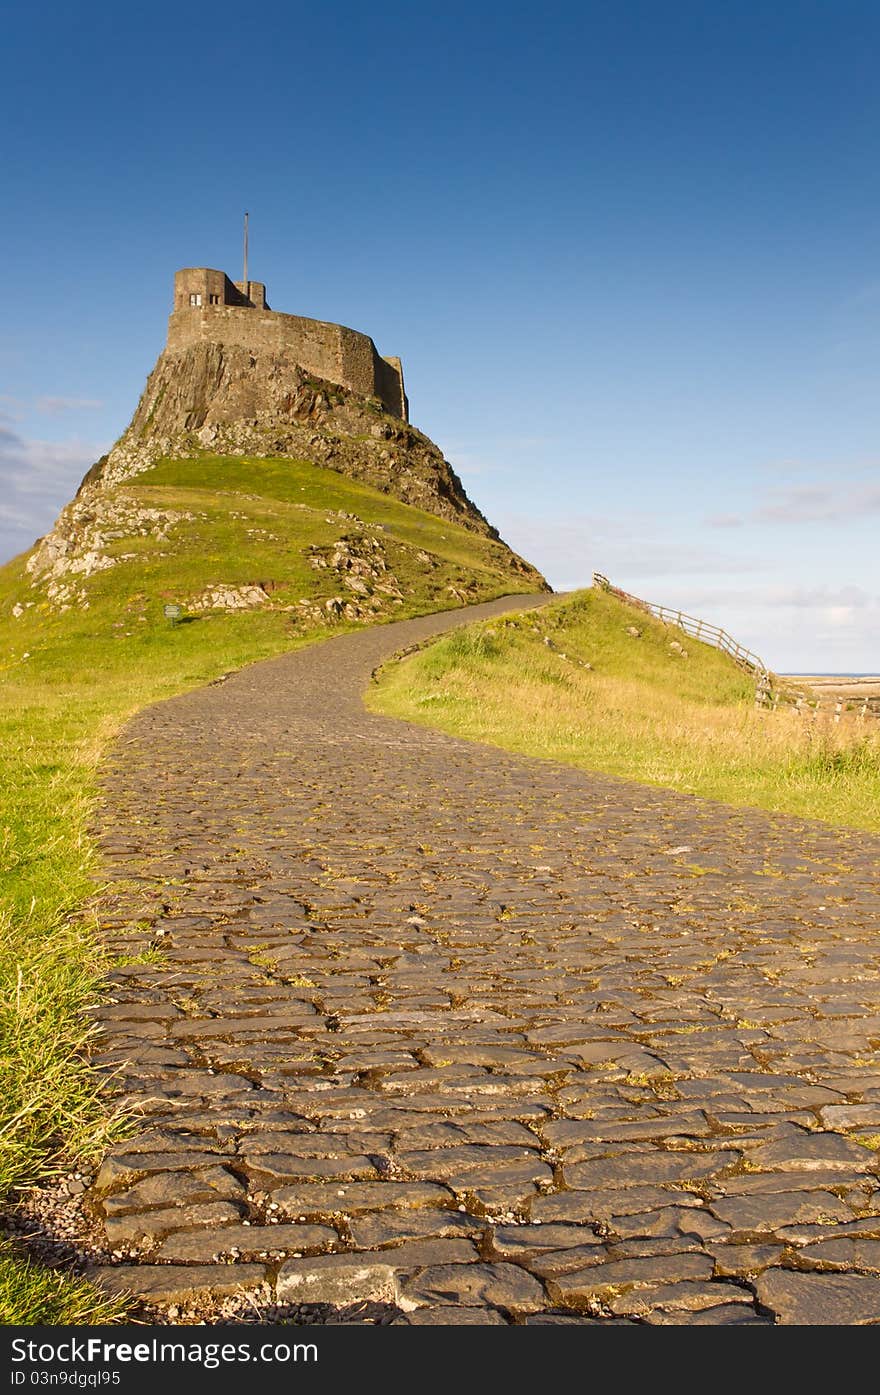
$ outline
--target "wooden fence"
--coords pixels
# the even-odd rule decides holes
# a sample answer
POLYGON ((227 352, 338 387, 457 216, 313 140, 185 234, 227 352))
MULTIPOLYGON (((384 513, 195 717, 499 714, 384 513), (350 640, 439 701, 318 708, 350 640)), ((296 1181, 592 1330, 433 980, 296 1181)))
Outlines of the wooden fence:
POLYGON ((768 675, 769 671, 763 660, 736 640, 724 629, 679 610, 643 600, 612 585, 606 577, 598 573, 593 573, 593 584, 630 604, 649 613, 664 622, 674 624, 689 636, 723 650, 741 667, 757 675, 768 675))
MULTIPOLYGON (((682 611, 647 601, 612 585, 606 576, 593 572, 593 583, 596 587, 651 615, 665 623, 674 625, 689 636, 718 648, 729 655, 737 665, 755 677, 755 706, 775 711, 781 706, 792 708, 801 716, 815 718, 821 711, 832 716, 834 723, 839 723, 845 711, 854 711, 854 706, 839 698, 823 699, 815 693, 787 686, 767 666, 760 657, 737 641, 724 629, 682 611)), ((859 720, 880 716, 866 697, 856 711, 859 720)))

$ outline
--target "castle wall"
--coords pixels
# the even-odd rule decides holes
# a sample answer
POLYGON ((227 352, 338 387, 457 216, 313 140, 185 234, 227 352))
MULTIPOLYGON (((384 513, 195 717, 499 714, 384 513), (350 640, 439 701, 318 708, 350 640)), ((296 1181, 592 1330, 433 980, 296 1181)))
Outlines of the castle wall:
POLYGON ((176 276, 174 309, 169 319, 168 349, 183 349, 202 341, 242 347, 252 352, 287 353, 308 372, 363 395, 377 397, 388 411, 407 420, 407 407, 400 361, 382 359, 370 337, 343 326, 259 308, 265 301, 265 287, 260 283, 249 283, 251 301, 221 272, 200 268, 183 271, 176 276), (201 303, 191 304, 192 297, 198 296, 201 303))
POLYGON ((399 408, 393 409, 395 414, 408 421, 408 402, 405 391, 402 363, 399 357, 385 357, 377 359, 376 366, 377 395, 384 402, 394 400, 399 403, 399 408))

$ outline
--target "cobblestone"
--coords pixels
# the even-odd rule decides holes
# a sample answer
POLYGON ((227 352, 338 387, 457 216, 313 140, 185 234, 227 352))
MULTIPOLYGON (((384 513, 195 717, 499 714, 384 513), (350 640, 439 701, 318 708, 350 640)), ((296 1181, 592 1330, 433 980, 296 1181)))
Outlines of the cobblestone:
POLYGON ((270 661, 139 714, 122 734, 106 772, 99 832, 108 887, 97 907, 110 953, 120 956, 101 1009, 97 1064, 142 1116, 141 1133, 113 1149, 81 1204, 104 1228, 109 1257, 97 1277, 159 1306, 252 1294, 259 1311, 365 1312, 406 1323, 604 1323, 879 1322, 880 974, 877 837, 714 803, 504 753, 367 713, 361 699, 373 669, 392 653, 461 621, 532 604, 513 597, 472 611, 374 628, 270 661))

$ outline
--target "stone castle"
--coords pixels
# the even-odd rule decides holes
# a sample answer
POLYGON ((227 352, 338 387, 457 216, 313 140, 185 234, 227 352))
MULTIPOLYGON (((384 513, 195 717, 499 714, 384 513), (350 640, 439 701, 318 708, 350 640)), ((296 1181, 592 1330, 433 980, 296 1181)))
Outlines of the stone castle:
POLYGON ((232 282, 224 272, 208 268, 186 268, 175 273, 174 307, 169 320, 167 350, 184 350, 201 343, 219 344, 255 352, 285 353, 309 373, 363 396, 377 398, 388 413, 408 421, 408 407, 400 358, 380 356, 371 337, 341 325, 273 311, 267 305, 265 284, 253 280, 232 282))
MULTIPOLYGON (((130 423, 108 454, 94 464, 50 533, 36 545, 26 565, 33 585, 45 585, 48 604, 58 609, 90 604, 84 581, 94 573, 141 555, 141 551, 115 554, 105 544, 130 535, 163 547, 172 526, 197 522, 195 513, 165 508, 118 490, 163 461, 168 466, 209 455, 214 464, 266 461, 306 463, 346 476, 412 507, 484 536, 500 569, 537 588, 547 586, 543 578, 508 548, 469 497, 453 467, 434 443, 410 423, 400 360, 380 357, 371 338, 343 326, 271 311, 264 284, 246 279, 234 283, 219 269, 189 268, 177 272, 167 340, 147 381, 130 423)), ((211 609, 265 604, 268 594, 262 584, 233 585, 222 578, 206 595, 211 609)), ((353 554, 345 536, 339 564, 358 581, 376 548, 372 541, 363 556, 353 554)), ((447 564, 414 542, 406 544, 416 565, 435 571, 447 564)), ((457 589, 454 581, 445 589, 461 601, 477 596, 479 589, 457 589)), ((334 516, 356 531, 368 526, 349 512, 334 516)), ((257 532, 281 545, 285 523, 281 516, 278 536, 260 528, 257 532)), ((348 600, 341 614, 354 619, 360 602, 348 600)))

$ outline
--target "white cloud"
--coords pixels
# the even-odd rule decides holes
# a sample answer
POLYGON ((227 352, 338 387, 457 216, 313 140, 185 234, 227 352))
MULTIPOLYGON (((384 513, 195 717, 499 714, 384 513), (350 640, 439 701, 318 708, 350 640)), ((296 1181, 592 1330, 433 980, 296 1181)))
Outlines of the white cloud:
POLYGON ((880 647, 880 594, 855 585, 707 586, 684 590, 680 582, 672 601, 685 605, 689 612, 723 625, 729 632, 758 652, 777 671, 812 672, 876 672, 880 647))
POLYGON ((58 395, 42 395, 27 399, 8 394, 0 394, 0 402, 5 410, 4 415, 8 421, 10 414, 19 421, 30 412, 56 417, 67 413, 85 410, 98 410, 105 406, 104 400, 58 395))
POLYGON ((803 485, 784 490, 772 491, 766 503, 753 514, 755 520, 785 523, 824 522, 839 521, 880 512, 880 484, 856 485, 840 483, 827 485, 803 485))
POLYGON ((9 417, 0 416, 0 560, 5 559, 30 546, 36 538, 50 528, 60 508, 71 498, 84 474, 103 452, 101 446, 78 439, 56 442, 25 438, 11 427, 9 417))
POLYGON ((853 625, 856 621, 857 617, 855 608, 850 606, 832 606, 823 608, 819 613, 828 624, 836 628, 853 625))
POLYGON ((632 511, 620 518, 584 515, 559 519, 531 519, 518 514, 491 518, 509 544, 541 569, 556 589, 566 590, 588 585, 595 569, 626 588, 633 588, 637 581, 684 575, 717 575, 747 573, 763 569, 763 563, 671 538, 658 537, 659 528, 651 514, 632 511))
POLYGON ((798 610, 843 609, 853 611, 880 608, 880 598, 855 585, 839 587, 763 586, 752 587, 711 587, 693 590, 690 594, 693 603, 755 608, 771 610, 790 609, 798 610))
POLYGON ((705 523, 712 528, 734 528, 749 522, 788 525, 841 522, 880 513, 880 483, 848 479, 835 479, 830 481, 806 482, 766 491, 760 505, 742 514, 723 513, 707 517, 705 523))

